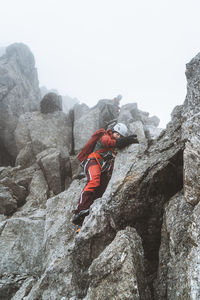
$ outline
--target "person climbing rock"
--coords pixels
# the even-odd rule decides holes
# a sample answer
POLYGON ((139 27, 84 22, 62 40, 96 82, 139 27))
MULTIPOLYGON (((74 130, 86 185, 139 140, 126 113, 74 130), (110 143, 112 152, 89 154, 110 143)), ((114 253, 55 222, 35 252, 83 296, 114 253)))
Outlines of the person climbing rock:
POLYGON ((91 206, 95 199, 100 198, 103 194, 107 186, 109 181, 112 174, 114 159, 116 155, 115 148, 121 149, 133 143, 138 143, 137 135, 133 135, 127 136, 128 129, 125 124, 121 123, 117 123, 112 129, 108 130, 100 129, 96 131, 88 142, 83 148, 81 152, 78 157, 82 162, 82 166, 87 177, 87 182, 80 196, 76 210, 74 210, 74 216, 72 222, 79 227, 78 231, 80 231, 80 227, 83 223, 84 219, 89 213, 89 207, 91 206))

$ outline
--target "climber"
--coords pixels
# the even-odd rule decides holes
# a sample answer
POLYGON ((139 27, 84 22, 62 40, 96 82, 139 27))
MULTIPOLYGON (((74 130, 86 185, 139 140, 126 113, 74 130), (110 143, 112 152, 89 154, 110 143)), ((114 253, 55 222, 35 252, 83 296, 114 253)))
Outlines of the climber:
MULTIPOLYGON (((100 137, 95 144, 93 150, 82 163, 85 173, 87 177, 87 183, 84 188, 79 199, 77 209, 73 211, 74 215, 72 222, 76 225, 81 226, 85 217, 89 214, 89 208, 94 201, 96 199, 102 196, 107 186, 112 173, 114 158, 116 154, 114 148, 121 149, 133 143, 139 143, 136 135, 126 136, 128 131, 127 126, 121 123, 117 123, 112 129, 106 131, 102 129, 96 132, 103 132, 100 137)), ((84 157, 84 155, 80 155, 83 151, 79 155, 79 157, 84 157)), ((83 149, 85 149, 86 144, 83 149)))

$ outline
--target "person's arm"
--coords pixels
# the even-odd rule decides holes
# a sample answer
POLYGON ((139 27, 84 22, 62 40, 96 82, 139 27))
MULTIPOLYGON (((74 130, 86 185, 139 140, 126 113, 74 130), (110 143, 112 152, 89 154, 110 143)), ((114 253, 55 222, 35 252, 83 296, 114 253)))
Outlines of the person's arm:
POLYGON ((121 149, 131 144, 135 143, 139 143, 138 138, 137 140, 137 135, 129 135, 131 136, 123 137, 122 137, 116 140, 116 148, 121 149))
POLYGON ((116 140, 111 138, 111 136, 107 134, 106 134, 102 136, 101 139, 102 142, 105 147, 110 148, 115 147, 116 145, 116 140))

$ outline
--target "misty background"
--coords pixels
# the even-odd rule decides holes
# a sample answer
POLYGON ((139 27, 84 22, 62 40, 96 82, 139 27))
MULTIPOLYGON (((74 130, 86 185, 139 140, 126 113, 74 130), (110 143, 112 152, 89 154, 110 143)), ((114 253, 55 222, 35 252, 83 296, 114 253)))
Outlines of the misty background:
POLYGON ((15 42, 22 42, 29 46, 35 57, 40 84, 48 89, 56 89, 61 95, 67 95, 91 106, 95 105, 99 99, 111 99, 120 93, 123 97, 120 105, 137 101, 139 109, 147 111, 152 115, 156 115, 161 119, 160 127, 164 127, 170 120, 170 114, 175 106, 183 103, 186 95, 185 65, 200 51, 200 20, 199 16, 200 6, 199 0, 154 0, 150 1, 144 0, 137 1, 133 0, 56 0, 27 0, 5 0, 1 5, 0 32, 0 47, 4 47, 15 42))

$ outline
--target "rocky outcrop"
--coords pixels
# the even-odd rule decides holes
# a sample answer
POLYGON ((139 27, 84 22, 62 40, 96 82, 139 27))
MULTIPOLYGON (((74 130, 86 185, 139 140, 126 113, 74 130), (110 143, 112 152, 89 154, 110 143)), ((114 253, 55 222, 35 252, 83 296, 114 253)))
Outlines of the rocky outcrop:
POLYGON ((16 158, 17 152, 14 136, 14 132, 19 117, 22 113, 39 110, 40 96, 37 73, 35 66, 34 58, 28 47, 24 44, 16 43, 6 48, 6 53, 0 57, 0 138, 4 147, 13 160, 16 158))
MULTIPOLYGON (((134 144, 119 151, 116 157, 112 177, 102 198, 95 200, 90 209, 90 214, 85 219, 79 235, 75 234, 76 227, 71 223, 72 210, 76 208, 77 201, 86 182, 86 178, 73 180, 69 187, 61 193, 63 186, 62 167, 68 163, 65 139, 57 139, 59 134, 56 130, 60 128, 54 119, 62 118, 62 111, 49 114, 34 113, 22 115, 16 133, 19 149, 24 150, 18 158, 22 165, 12 168, 0 168, 0 193, 7 193, 8 204, 16 201, 12 212, 18 210, 11 216, 0 214, 0 262, 0 289, 3 299, 47 300, 52 299, 73 300, 114 299, 169 300, 188 299, 197 300, 200 294, 199 281, 200 234, 199 213, 199 192, 200 138, 199 133, 200 121, 200 57, 198 54, 187 66, 188 91, 184 104, 173 109, 171 122, 157 135, 147 135, 147 126, 158 127, 158 118, 149 118, 147 113, 139 112, 135 103, 122 108, 118 120, 126 122, 131 132, 138 134, 140 144, 134 144), (24 205, 18 205, 17 200, 22 191, 26 192, 24 205), (48 139, 40 128, 35 131, 39 122, 39 127, 47 129, 48 139), (50 127, 53 119, 56 128, 50 127)), ((90 122, 93 131, 103 126, 107 126, 108 119, 112 120, 114 113, 112 113, 113 103, 103 100, 91 109, 84 105, 75 106, 72 116, 72 127, 75 133, 75 151, 84 144, 84 139, 78 146, 76 139, 80 133, 87 132, 90 122)))
POLYGON ((24 165, 27 167, 31 165, 36 158, 37 154, 49 148, 57 148, 67 153, 71 151, 72 132, 71 121, 69 117, 62 112, 58 111, 50 114, 43 114, 39 112, 29 113, 20 116, 15 133, 15 137, 17 148, 17 152, 19 153, 17 157, 16 162, 24 165))
MULTIPOLYGON (((62 100, 62 108, 63 112, 67 114, 70 110, 74 108, 75 105, 79 103, 79 100, 76 98, 71 98, 71 97, 67 95, 61 96, 62 100)), ((40 88, 42 99, 46 94, 54 92, 53 93, 59 94, 57 90, 56 89, 52 89, 48 90, 45 86, 44 86, 40 87, 40 88)))
POLYGON ((40 103, 40 109, 41 113, 45 114, 50 113, 52 113, 56 111, 62 111, 62 100, 61 96, 60 96, 55 93, 51 92, 51 93, 46 94, 42 99, 40 103))
POLYGON ((80 101, 76 98, 71 98, 71 97, 67 95, 63 95, 65 96, 62 96, 63 108, 63 112, 68 113, 72 108, 73 110, 74 106, 78 104, 79 102, 80 101))
POLYGON ((186 74, 188 83, 186 99, 183 106, 177 107, 173 112, 176 121, 181 115, 182 121, 182 139, 185 143, 183 155, 183 170, 184 190, 169 201, 165 208, 164 220, 162 228, 162 237, 160 251, 160 257, 157 281, 155 285, 158 299, 185 299, 198 299, 200 294, 199 281, 199 276, 200 272, 199 265, 199 256, 200 242, 198 237, 200 232, 199 221, 199 192, 200 188, 199 184, 200 174, 200 154, 199 150, 200 142, 200 134, 199 136, 200 125, 200 53, 187 65, 186 74))
POLYGON ((149 118, 149 113, 144 112, 138 109, 136 103, 130 103, 122 106, 120 110, 113 100, 104 100, 100 100, 97 105, 90 109, 84 104, 74 106, 74 121, 73 125, 74 139, 74 150, 76 154, 84 145, 90 137, 94 131, 100 128, 110 129, 116 122, 120 122, 125 123, 128 127, 129 133, 133 133, 138 135, 140 143, 141 142, 147 145, 147 141, 155 139, 162 133, 162 129, 158 128, 159 123, 159 119, 155 116, 149 118))
POLYGON ((140 124, 139 127, 142 128, 146 139, 151 140, 155 139, 159 136, 162 131, 162 129, 157 127, 158 126, 160 122, 159 118, 155 116, 151 117, 149 117, 149 113, 139 110, 137 106, 137 103, 131 103, 124 105, 120 110, 120 111, 118 119, 119 122, 123 122, 127 124, 131 132, 136 133, 137 135, 137 131, 134 131, 135 123, 140 124))
POLYGON ((101 299, 122 299, 122 297, 126 299, 145 299, 147 300, 151 298, 144 273, 144 256, 142 246, 142 242, 135 229, 128 227, 126 229, 118 232, 115 238, 96 259, 94 259, 88 270, 90 283, 87 294, 84 300, 101 299))

